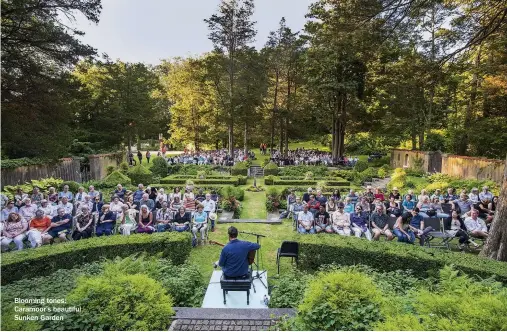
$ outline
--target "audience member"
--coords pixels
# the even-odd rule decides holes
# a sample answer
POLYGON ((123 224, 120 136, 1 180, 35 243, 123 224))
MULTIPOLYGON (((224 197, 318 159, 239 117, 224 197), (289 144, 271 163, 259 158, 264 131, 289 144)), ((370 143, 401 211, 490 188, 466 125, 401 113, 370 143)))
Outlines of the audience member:
POLYGON ((25 233, 28 227, 26 220, 18 213, 10 213, 6 221, 4 222, 2 232, 3 237, 1 243, 2 251, 7 251, 11 242, 15 241, 14 242, 18 250, 23 250, 24 246, 23 241, 26 237, 25 233))

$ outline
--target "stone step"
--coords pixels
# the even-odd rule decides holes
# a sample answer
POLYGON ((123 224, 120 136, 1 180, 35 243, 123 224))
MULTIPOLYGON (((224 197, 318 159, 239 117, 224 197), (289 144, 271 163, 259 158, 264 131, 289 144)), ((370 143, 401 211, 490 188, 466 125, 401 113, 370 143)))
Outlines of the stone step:
POLYGON ((275 308, 265 309, 230 309, 196 308, 188 308, 174 307, 176 314, 169 330, 172 331, 208 331, 212 330, 225 331, 255 331, 266 330, 275 325, 278 320, 287 316, 292 317, 296 314, 294 309, 279 309, 275 308))

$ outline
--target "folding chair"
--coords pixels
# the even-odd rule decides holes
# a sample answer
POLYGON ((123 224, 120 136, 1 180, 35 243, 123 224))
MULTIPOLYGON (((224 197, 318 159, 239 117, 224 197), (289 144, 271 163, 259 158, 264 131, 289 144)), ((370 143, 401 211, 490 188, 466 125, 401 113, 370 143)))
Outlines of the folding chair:
POLYGON ((299 246, 298 242, 288 241, 283 241, 280 248, 278 248, 277 253, 277 263, 278 275, 280 272, 280 258, 283 257, 291 257, 292 261, 296 260, 296 267, 298 263, 299 247, 299 246))
POLYGON ((447 203, 443 203, 445 204, 441 204, 442 209, 443 213, 450 215, 452 214, 452 205, 447 203))
POLYGON ((428 247, 432 247, 431 242, 435 237, 441 240, 438 244, 433 245, 433 247, 437 247, 450 249, 450 241, 454 238, 447 234, 444 230, 440 219, 436 217, 430 218, 424 218, 424 227, 431 227, 435 230, 428 233, 425 239, 425 243, 428 247))

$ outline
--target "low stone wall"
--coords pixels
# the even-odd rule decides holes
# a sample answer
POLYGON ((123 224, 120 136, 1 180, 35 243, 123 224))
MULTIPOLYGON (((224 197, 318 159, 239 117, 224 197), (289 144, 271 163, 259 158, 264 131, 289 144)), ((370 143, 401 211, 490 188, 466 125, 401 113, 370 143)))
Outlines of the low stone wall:
POLYGON ((23 166, 11 169, 7 168, 1 169, 1 184, 2 188, 8 185, 12 185, 23 184, 33 179, 38 179, 52 177, 57 178, 61 178, 67 181, 72 181, 81 182, 82 178, 80 170, 80 162, 78 159, 64 158, 59 161, 51 164, 23 166))

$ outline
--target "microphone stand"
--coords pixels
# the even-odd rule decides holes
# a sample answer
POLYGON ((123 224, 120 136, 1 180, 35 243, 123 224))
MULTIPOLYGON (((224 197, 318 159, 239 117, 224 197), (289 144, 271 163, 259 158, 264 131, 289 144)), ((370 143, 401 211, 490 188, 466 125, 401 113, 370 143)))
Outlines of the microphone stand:
MULTIPOLYGON (((256 255, 256 259, 255 260, 251 266, 252 278, 252 285, 254 289, 254 293, 256 292, 255 287, 253 281, 257 278, 266 289, 268 288, 266 284, 263 281, 261 276, 268 271, 265 270, 260 273, 259 272, 260 265, 259 262, 260 256, 260 252, 259 250, 259 255, 256 255), (253 269, 252 265, 256 265, 256 273, 257 274, 253 275, 253 269)), ((263 237, 267 237, 264 235, 242 231, 241 233, 256 236, 257 245, 258 243, 260 246, 260 239, 263 237)))

